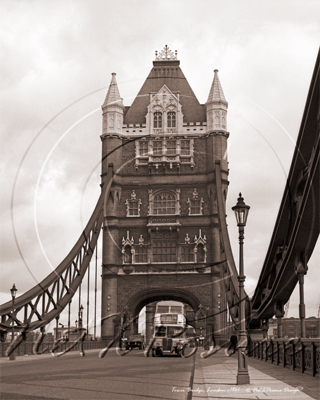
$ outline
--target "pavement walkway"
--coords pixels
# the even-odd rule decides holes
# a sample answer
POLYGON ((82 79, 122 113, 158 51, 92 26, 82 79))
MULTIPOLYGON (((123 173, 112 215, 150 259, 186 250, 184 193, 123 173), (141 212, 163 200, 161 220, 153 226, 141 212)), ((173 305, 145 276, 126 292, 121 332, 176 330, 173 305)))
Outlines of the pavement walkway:
POLYGON ((196 355, 195 368, 192 391, 192 400, 209 399, 262 399, 269 400, 273 399, 277 400, 284 399, 297 400, 320 399, 320 384, 319 377, 315 377, 295 371, 291 371, 285 368, 267 363, 263 361, 251 358, 248 358, 248 368, 250 379, 250 384, 240 385, 236 385, 236 380, 238 365, 238 358, 237 354, 230 357, 226 357, 222 349, 212 356, 205 359, 201 358, 199 353, 196 355))
MULTIPOLYGON (((319 377, 313 377, 309 375, 287 369, 280 366, 272 365, 263 361, 251 358, 248 358, 248 368, 250 379, 250 384, 242 385, 237 385, 236 380, 238 365, 238 359, 237 354, 227 358, 224 352, 225 351, 221 350, 210 357, 204 359, 200 357, 201 351, 198 351, 195 358, 195 366, 192 387, 184 390, 185 400, 222 399, 235 399, 239 400, 246 399, 285 400, 297 400, 320 399, 320 384, 319 377)), ((42 358, 52 358, 52 354, 18 356, 14 362, 6 358, 0 358, 0 364, 19 362, 26 362, 42 358)), ((75 351, 67 353, 67 356, 75 356, 79 357, 79 352, 75 351)), ((87 350, 86 353, 97 353, 101 350, 93 349, 95 350, 87 350)))

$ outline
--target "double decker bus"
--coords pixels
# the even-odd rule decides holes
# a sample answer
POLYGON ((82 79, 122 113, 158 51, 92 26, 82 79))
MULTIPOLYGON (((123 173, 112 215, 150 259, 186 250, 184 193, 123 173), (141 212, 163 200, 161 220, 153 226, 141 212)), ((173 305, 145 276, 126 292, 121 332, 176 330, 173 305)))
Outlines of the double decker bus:
POLYGON ((180 357, 182 356, 185 338, 186 322, 185 317, 183 313, 176 313, 172 312, 162 313, 157 313, 156 311, 154 318, 154 339, 152 347, 152 357, 161 356, 166 353, 169 354, 174 354, 180 357))

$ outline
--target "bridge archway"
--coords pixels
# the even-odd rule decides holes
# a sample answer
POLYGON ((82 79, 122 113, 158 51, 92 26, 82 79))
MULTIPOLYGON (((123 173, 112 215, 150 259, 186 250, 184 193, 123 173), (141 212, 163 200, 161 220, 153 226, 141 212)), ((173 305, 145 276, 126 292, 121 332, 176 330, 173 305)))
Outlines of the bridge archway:
POLYGON ((134 334, 138 334, 138 318, 139 314, 144 307, 146 307, 145 324, 145 334, 147 343, 153 336, 153 321, 157 303, 164 301, 172 301, 181 303, 188 307, 184 309, 187 320, 187 324, 193 327, 200 336, 204 335, 207 339, 208 345, 212 345, 212 334, 214 330, 212 320, 207 314, 205 309, 202 305, 200 299, 193 293, 187 290, 178 288, 169 288, 165 289, 161 288, 155 288, 151 289, 147 289, 139 292, 130 297, 121 315, 121 318, 114 319, 115 329, 120 329, 120 325, 124 324, 130 320, 128 319, 134 320, 127 329, 126 335, 134 334))
POLYGON ((171 288, 163 289, 159 288, 157 289, 148 289, 140 292, 131 297, 128 302, 128 308, 132 316, 134 316, 139 314, 143 307, 151 303, 156 302, 167 300, 177 301, 179 302, 188 304, 192 308, 195 313, 198 311, 201 304, 198 298, 192 293, 186 290, 182 289, 169 289, 171 288))

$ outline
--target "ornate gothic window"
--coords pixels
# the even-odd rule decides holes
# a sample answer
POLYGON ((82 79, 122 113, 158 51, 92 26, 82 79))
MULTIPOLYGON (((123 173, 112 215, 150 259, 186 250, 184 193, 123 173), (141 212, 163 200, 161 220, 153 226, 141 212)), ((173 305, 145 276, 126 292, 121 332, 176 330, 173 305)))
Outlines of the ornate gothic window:
POLYGON ((124 252, 124 263, 130 263, 131 265, 132 261, 132 257, 131 246, 127 245, 126 247, 125 245, 124 252))
POLYGON ((153 141, 153 155, 158 155, 156 156, 162 155, 162 141, 153 141))
POLYGON ((175 206, 176 200, 174 193, 162 192, 160 193, 159 193, 154 196, 153 207, 153 214, 158 214, 162 215, 175 214, 176 208, 175 206))
POLYGON ((196 188, 195 190, 194 188, 192 200, 189 197, 187 202, 189 205, 189 215, 202 215, 202 210, 203 198, 199 198, 199 196, 196 188))
POLYGON ((197 262, 199 263, 203 263, 205 259, 205 255, 204 248, 203 244, 199 244, 197 247, 197 262))
POLYGON ((153 189, 149 189, 149 204, 148 215, 175 215, 180 214, 180 189, 177 187, 175 191, 168 190, 164 191, 158 191, 154 193, 153 189))
POLYGON ((195 263, 205 263, 207 260, 207 255, 206 240, 206 236, 202 237, 202 234, 200 229, 199 232, 199 237, 195 236, 194 241, 195 263))
POLYGON ((176 153, 176 141, 174 140, 167 140, 166 143, 166 151, 167 149, 166 154, 169 155, 175 155, 176 153))
POLYGON ((139 155, 142 156, 147 156, 148 154, 148 141, 139 141, 139 155))
POLYGON ((167 115, 167 127, 171 128, 176 127, 176 113, 174 112, 168 112, 167 115))
POLYGON ((181 153, 179 154, 184 155, 190 155, 190 140, 181 140, 181 153))
POLYGON ((132 261, 133 247, 134 243, 133 236, 130 241, 129 232, 128 230, 127 232, 127 236, 126 240, 123 236, 122 243, 122 251, 123 263, 126 264, 131 264, 133 260, 132 261))
POLYGON ((141 199, 137 199, 135 191, 133 190, 131 194, 131 198, 126 200, 125 205, 126 203, 127 209, 127 217, 139 217, 140 215, 140 205, 142 204, 141 199))
POLYGON ((154 128, 162 128, 162 113, 160 112, 154 112, 154 128))
POLYGON ((153 240, 152 245, 153 263, 157 263, 157 262, 161 263, 170 262, 177 262, 176 251, 176 244, 174 241, 158 240, 153 240))

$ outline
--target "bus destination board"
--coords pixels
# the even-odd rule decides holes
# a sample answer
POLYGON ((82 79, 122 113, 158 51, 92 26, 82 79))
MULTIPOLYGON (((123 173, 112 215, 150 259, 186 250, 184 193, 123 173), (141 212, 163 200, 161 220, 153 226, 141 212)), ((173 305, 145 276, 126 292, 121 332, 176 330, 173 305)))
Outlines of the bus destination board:
POLYGON ((161 314, 160 317, 160 323, 165 324, 177 324, 178 318, 178 314, 161 314))

